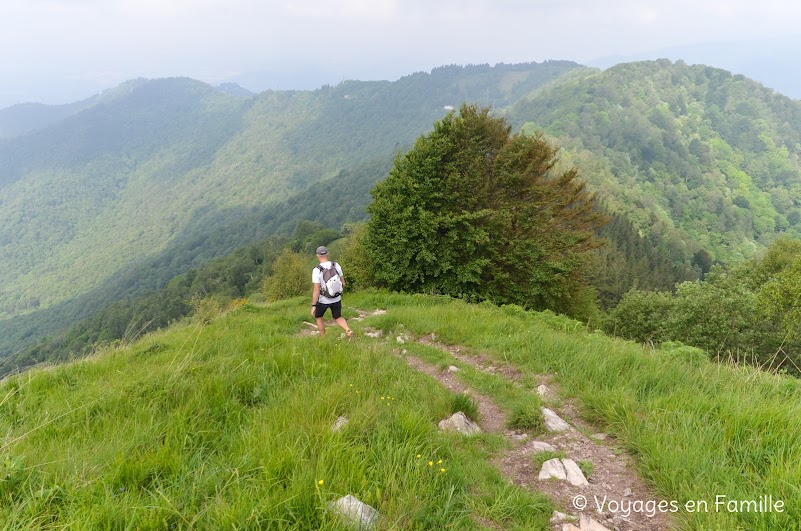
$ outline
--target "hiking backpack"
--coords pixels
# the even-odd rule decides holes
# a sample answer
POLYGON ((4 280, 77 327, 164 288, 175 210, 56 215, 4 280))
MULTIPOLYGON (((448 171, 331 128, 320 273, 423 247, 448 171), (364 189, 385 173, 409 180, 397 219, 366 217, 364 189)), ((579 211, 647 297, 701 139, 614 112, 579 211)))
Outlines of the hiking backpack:
POLYGON ((340 296, 342 294, 343 288, 342 280, 337 269, 337 263, 333 261, 331 267, 327 269, 320 265, 316 267, 321 273, 322 280, 320 284, 321 286, 321 294, 326 297, 333 298, 340 296))

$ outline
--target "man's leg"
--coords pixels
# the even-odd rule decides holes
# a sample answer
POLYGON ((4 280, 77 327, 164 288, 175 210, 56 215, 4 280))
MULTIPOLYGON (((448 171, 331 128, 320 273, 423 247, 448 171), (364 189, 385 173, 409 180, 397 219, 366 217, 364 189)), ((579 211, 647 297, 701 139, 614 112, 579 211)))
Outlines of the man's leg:
POLYGON ((332 315, 338 325, 345 330, 348 337, 352 336, 352 332, 349 327, 346 320, 341 316, 341 301, 331 305, 332 315))
POLYGON ((325 336, 325 330, 324 315, 327 309, 327 305, 323 305, 318 302, 318 304, 315 309, 315 315, 317 327, 319 332, 321 336, 325 336))

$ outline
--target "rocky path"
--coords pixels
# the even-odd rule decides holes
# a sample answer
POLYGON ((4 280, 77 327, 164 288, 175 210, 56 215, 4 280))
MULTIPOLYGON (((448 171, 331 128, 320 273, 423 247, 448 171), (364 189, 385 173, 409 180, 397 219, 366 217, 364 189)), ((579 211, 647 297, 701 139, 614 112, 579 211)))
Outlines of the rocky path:
MULTIPOLYGON (((469 394, 477 402, 480 429, 487 432, 501 434, 509 440, 509 449, 495 458, 494 463, 509 481, 530 490, 547 494, 557 508, 551 519, 551 529, 563 531, 626 531, 637 530, 650 531, 675 529, 675 524, 667 515, 658 511, 648 511, 646 503, 660 500, 636 474, 632 459, 618 446, 613 438, 581 420, 576 405, 570 401, 560 401, 557 387, 550 375, 526 375, 517 368, 488 354, 476 353, 465 347, 442 344, 434 333, 414 339, 406 334, 393 339, 400 344, 413 341, 445 351, 455 359, 484 373, 506 379, 525 392, 538 393, 543 405, 541 409, 547 432, 543 434, 531 434, 507 429, 506 413, 493 399, 470 388, 460 379, 458 367, 451 366, 444 370, 408 353, 402 346, 395 351, 413 368, 435 379, 452 392, 469 394)), ((440 428, 477 429, 460 423, 474 424, 458 414, 441 422, 440 428)), ((356 309, 358 316, 349 320, 360 321, 375 315, 386 314, 385 310, 365 311, 356 309)), ((367 338, 382 338, 384 331, 366 328, 361 332, 367 338)), ((311 329, 301 331, 301 335, 311 335, 317 332, 313 323, 307 323, 311 329)))
MULTIPOLYGON (((552 520, 553 529, 565 531, 584 530, 646 530, 667 530, 675 527, 665 514, 657 512, 652 515, 643 510, 631 510, 635 503, 659 499, 644 483, 635 472, 631 458, 618 448, 613 439, 604 433, 600 433, 579 419, 575 406, 569 402, 559 405, 555 386, 548 375, 539 375, 537 388, 527 391, 539 394, 543 402, 543 415, 548 433, 535 439, 513 432, 504 432, 512 444, 512 448, 497 458, 496 464, 506 477, 515 483, 531 490, 546 493, 560 510, 554 513, 552 520), (545 461, 541 467, 536 466, 535 455, 547 451, 552 458, 545 461), (586 469, 592 471, 586 479, 577 464, 584 464, 586 469)), ((472 354, 467 348, 439 343, 434 335, 419 337, 418 342, 446 351, 456 359, 486 373, 503 377, 520 385, 524 375, 513 366, 495 361, 487 354, 472 354)), ((463 389, 458 382, 458 374, 450 371, 442 372, 431 366, 421 367, 419 360, 411 361, 407 356, 410 365, 436 378, 450 389, 463 389)), ((471 393, 481 404, 491 399, 471 393)), ((486 410, 496 412, 500 409, 493 403, 491 407, 484 404, 486 410)), ((498 426, 498 413, 493 413, 493 425, 498 426)), ((505 431, 497 428, 489 431, 505 431)))

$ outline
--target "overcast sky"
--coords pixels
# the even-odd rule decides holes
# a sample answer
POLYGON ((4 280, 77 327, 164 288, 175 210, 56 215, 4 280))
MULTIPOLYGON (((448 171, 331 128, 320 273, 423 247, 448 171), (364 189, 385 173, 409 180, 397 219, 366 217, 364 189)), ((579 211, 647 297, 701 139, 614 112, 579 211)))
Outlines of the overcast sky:
POLYGON ((264 85, 247 88, 312 88, 286 85, 335 83, 344 79, 390 79, 445 64, 515 62, 569 59, 584 63, 612 55, 634 56, 656 50, 706 43, 774 39, 801 33, 801 3, 790 0, 597 0, 44 0, 0 0, 0 106, 32 100, 54 103, 71 101, 131 78, 185 75, 213 83, 232 79, 264 85), (272 77, 248 75, 255 72, 270 72, 272 77))

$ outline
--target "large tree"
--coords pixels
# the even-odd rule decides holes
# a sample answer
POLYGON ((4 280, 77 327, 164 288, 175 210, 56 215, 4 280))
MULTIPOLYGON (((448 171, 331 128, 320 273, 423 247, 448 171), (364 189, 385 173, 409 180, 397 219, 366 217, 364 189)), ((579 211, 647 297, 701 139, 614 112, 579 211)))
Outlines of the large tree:
POLYGON ((594 198, 577 179, 576 169, 557 170, 557 150, 540 135, 513 134, 504 119, 493 117, 490 109, 464 104, 458 114, 452 112, 435 124, 432 133, 420 137, 410 152, 398 156, 388 177, 374 188, 366 244, 376 266, 375 279, 391 288, 405 291, 442 293, 474 300, 491 300, 501 303, 516 303, 529 308, 549 308, 576 314, 577 300, 587 293, 585 276, 592 249, 598 245, 593 233, 605 220, 593 207, 594 198))

